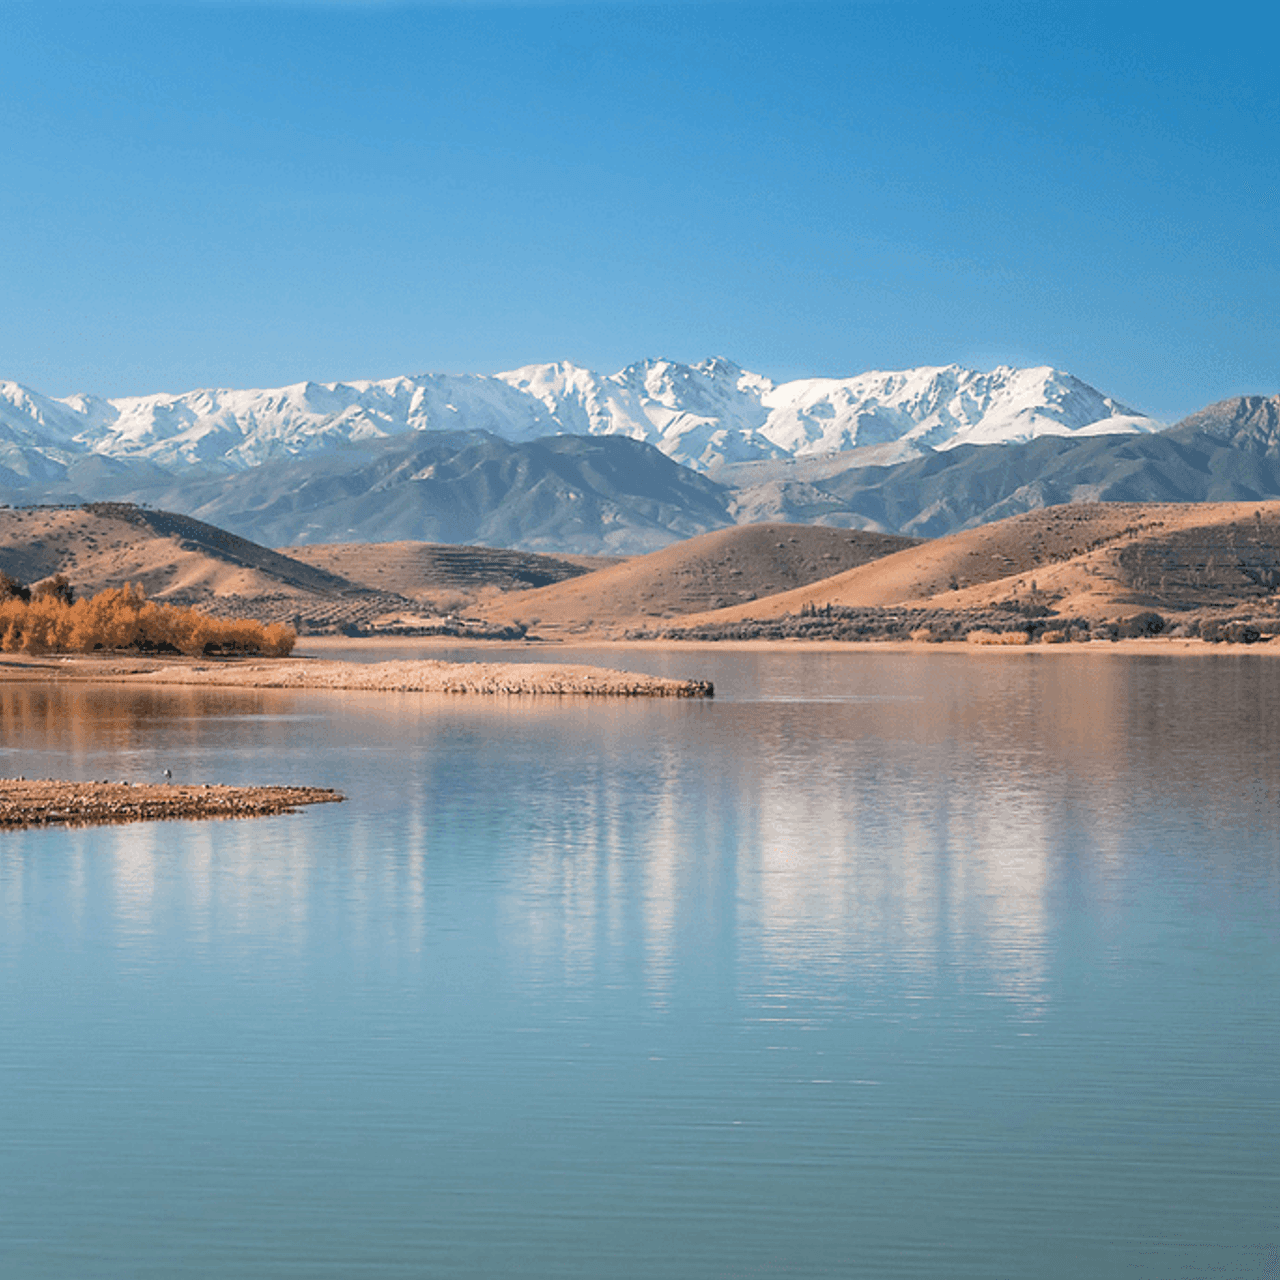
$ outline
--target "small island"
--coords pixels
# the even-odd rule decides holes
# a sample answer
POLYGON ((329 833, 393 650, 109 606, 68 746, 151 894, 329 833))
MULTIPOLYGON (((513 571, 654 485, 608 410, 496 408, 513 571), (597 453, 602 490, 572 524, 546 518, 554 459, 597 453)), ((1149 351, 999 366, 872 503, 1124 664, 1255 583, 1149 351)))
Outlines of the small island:
POLYGON ((84 825, 179 819, 238 818, 268 816, 297 812, 299 806, 342 801, 345 797, 332 789, 296 786, 246 786, 159 784, 100 781, 75 781, 19 778, 0 780, 0 829, 60 825, 84 825))

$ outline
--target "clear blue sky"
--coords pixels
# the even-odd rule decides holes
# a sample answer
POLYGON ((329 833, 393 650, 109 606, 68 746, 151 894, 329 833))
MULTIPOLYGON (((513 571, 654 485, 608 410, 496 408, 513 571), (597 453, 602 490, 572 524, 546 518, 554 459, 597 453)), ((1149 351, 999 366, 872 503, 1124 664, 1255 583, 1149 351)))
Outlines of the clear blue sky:
POLYGON ((109 395, 442 371, 484 372, 564 358, 607 372, 649 355, 691 361, 718 353, 778 379, 930 364, 1054 364, 1167 421, 1231 393, 1280 391, 1280 81, 1274 60, 1280 24, 1257 6, 858 3, 494 4, 0 3, 0 374, 56 396, 83 389, 109 395))

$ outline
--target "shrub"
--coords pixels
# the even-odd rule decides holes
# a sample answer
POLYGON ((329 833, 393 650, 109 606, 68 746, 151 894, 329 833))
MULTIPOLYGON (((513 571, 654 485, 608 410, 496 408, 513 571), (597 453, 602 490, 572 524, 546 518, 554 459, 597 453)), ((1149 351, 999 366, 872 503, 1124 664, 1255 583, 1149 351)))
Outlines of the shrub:
POLYGON ((289 655, 292 651, 297 639, 296 631, 282 624, 277 623, 266 626, 264 634, 265 644, 263 651, 266 655, 284 657, 289 655))
POLYGON ((1162 615, 1153 611, 1146 611, 1118 620, 1118 635, 1122 638, 1139 638, 1157 635, 1164 631, 1166 624, 1162 615))
POLYGON ((1243 619, 1211 619, 1201 619, 1199 633, 1201 638, 1212 643, 1222 642, 1251 644, 1258 642, 1262 637, 1262 631, 1254 622, 1243 619))
POLYGON ((1242 620, 1230 620, 1222 625, 1222 638, 1228 642, 1250 644, 1257 643, 1261 638, 1261 630, 1250 622, 1242 620))

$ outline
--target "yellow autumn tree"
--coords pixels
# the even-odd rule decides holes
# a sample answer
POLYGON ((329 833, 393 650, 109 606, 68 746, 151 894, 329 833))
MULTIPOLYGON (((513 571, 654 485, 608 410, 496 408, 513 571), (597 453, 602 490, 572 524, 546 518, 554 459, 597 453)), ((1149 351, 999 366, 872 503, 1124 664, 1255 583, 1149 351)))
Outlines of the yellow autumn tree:
POLYGON ((14 595, 0 600, 0 650, 33 654, 128 649, 159 653, 181 653, 193 656, 216 654, 249 654, 287 657, 296 642, 296 632, 278 624, 265 625, 250 619, 217 620, 194 610, 148 602, 140 585, 126 583, 124 587, 105 590, 88 599, 69 601, 70 591, 38 592, 28 601, 14 595))

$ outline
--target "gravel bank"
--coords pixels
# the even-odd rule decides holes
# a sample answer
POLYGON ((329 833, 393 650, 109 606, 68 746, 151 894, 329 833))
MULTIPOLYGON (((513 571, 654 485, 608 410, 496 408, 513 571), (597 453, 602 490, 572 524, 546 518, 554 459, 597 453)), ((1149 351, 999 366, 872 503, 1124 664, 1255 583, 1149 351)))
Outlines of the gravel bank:
POLYGON ((48 780, 0 779, 0 829, 50 825, 79 825, 174 819, 257 817, 296 812, 299 805, 342 801, 344 797, 332 789, 291 786, 237 787, 214 785, 168 785, 48 780))

